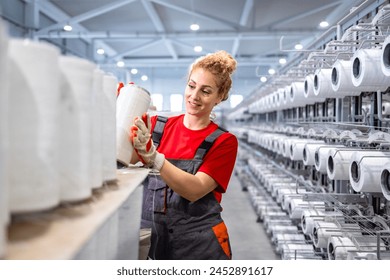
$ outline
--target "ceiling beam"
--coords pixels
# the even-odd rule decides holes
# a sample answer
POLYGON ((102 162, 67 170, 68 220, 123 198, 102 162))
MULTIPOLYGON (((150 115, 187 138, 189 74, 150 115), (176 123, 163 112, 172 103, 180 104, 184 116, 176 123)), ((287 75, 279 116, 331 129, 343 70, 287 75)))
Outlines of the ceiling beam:
MULTIPOLYGON (((81 22, 100 15, 121 7, 137 0, 119 0, 115 2, 111 2, 101 7, 92 10, 74 17, 69 17, 68 19, 60 21, 57 23, 47 27, 41 29, 36 32, 37 35, 43 34, 52 30, 62 29, 63 25, 68 23, 71 24, 79 23, 81 22)), ((47 5, 45 4, 49 1, 44 1, 45 3, 41 6, 47 5)))
MULTIPOLYGON (((240 20, 239 22, 241 26, 246 26, 247 23, 249 18, 250 12, 252 10, 253 6, 253 0, 246 0, 244 7, 241 14, 240 20)), ((236 57, 237 55, 238 50, 240 46, 240 42, 241 36, 237 36, 234 40, 232 49, 231 53, 233 57, 236 57)))
POLYGON ((232 28, 235 30, 241 30, 243 27, 238 24, 231 22, 202 13, 193 11, 188 9, 189 8, 184 8, 180 6, 169 3, 163 0, 147 0, 153 2, 162 6, 168 7, 169 8, 192 16, 209 20, 215 21, 232 28))
POLYGON ((138 52, 150 47, 161 43, 162 41, 163 43, 163 39, 158 39, 160 40, 154 40, 154 41, 143 44, 143 45, 136 48, 131 48, 130 50, 116 54, 116 55, 108 57, 109 60, 113 60, 122 59, 122 57, 123 57, 130 54, 138 52))
POLYGON ((109 40, 122 39, 145 39, 168 38, 174 39, 180 37, 181 40, 185 39, 188 40, 232 40, 239 36, 241 40, 253 40, 278 39, 282 36, 287 37, 312 36, 318 33, 318 29, 306 29, 308 30, 293 31, 295 30, 261 31, 231 32, 232 31, 218 31, 196 32, 196 34, 188 32, 167 32, 163 33, 153 32, 145 32, 141 33, 137 32, 131 33, 126 33, 103 31, 92 32, 86 31, 74 32, 54 31, 39 35, 35 34, 38 38, 85 38, 109 40))

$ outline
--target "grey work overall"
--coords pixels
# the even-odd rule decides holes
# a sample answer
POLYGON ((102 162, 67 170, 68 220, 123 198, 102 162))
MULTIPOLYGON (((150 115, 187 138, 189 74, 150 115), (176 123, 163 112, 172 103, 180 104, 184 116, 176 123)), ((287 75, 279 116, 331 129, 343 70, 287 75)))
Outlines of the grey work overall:
MULTIPOLYGON (((142 220, 141 227, 148 227, 152 229, 151 244, 148 257, 152 259, 189 260, 220 259, 231 259, 231 253, 229 240, 226 227, 220 215, 222 208, 212 192, 195 202, 191 202, 176 193, 166 185, 159 175, 150 174, 144 182, 144 194, 142 220)), ((166 159, 179 168, 192 174, 196 173, 202 163, 204 156, 212 145, 215 139, 225 131, 219 128, 208 136, 200 146, 197 151, 194 159, 188 160, 166 159)), ((163 124, 161 129, 159 116, 155 129, 159 134, 159 130, 163 131, 163 124)), ((155 144, 158 145, 159 141, 154 137, 155 144)))

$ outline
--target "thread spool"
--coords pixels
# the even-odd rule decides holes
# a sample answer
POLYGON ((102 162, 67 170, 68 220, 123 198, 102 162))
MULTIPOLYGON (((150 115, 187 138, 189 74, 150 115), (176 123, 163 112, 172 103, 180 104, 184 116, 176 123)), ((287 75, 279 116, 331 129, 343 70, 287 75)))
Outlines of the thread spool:
POLYGON ((388 168, 383 168, 381 172, 381 185, 380 183, 382 193, 387 200, 390 201, 390 169, 388 168))
POLYGON ((91 149, 91 160, 92 184, 92 188, 96 189, 100 188, 103 184, 103 177, 102 144, 102 106, 106 104, 102 104, 103 92, 103 82, 104 72, 96 67, 93 72, 92 101, 92 111, 91 113, 93 117, 92 126, 91 149))
POLYGON ((318 102, 324 102, 326 99, 322 97, 316 96, 314 92, 314 74, 310 74, 306 76, 304 83, 304 95, 307 101, 307 104, 314 104, 318 102))
POLYGON ((301 220, 301 217, 304 210, 313 208, 317 209, 321 209, 324 210, 325 206, 323 202, 317 201, 306 201, 300 198, 294 198, 289 201, 289 203, 288 212, 291 219, 297 220, 301 220))
POLYGON ((332 69, 326 68, 317 69, 314 75, 314 95, 318 97, 327 98, 331 98, 338 97, 336 93, 333 91, 331 83, 331 75, 332 69))
POLYGON ((283 96, 282 100, 283 108, 286 109, 291 108, 292 106, 289 96, 290 96, 291 86, 289 85, 282 88, 283 96))
POLYGON ((315 167, 317 171, 323 174, 326 174, 327 172, 328 160, 328 155, 330 150, 336 148, 342 148, 345 146, 339 145, 323 145, 316 148, 314 156, 315 160, 315 167))
POLYGON ((359 87, 359 91, 384 91, 387 89, 390 82, 390 77, 383 74, 381 67, 381 61, 382 49, 358 49, 352 58, 352 81, 355 87, 359 87))
POLYGON ((335 149, 330 149, 328 154, 327 169, 327 174, 330 180, 349 180, 349 169, 350 161, 352 154, 356 151, 358 150, 355 149, 341 148, 333 148, 335 149))
POLYGON ((115 136, 116 112, 116 92, 118 81, 116 77, 110 74, 105 74, 103 78, 103 91, 102 114, 102 121, 103 125, 102 130, 102 141, 103 179, 106 182, 116 180, 116 140, 115 136))
POLYGON ((349 170, 349 180, 353 189, 357 192, 382 192, 381 187, 381 174, 384 166, 390 165, 390 153, 386 153, 379 151, 356 151, 352 156, 350 165, 349 170))
POLYGON ((339 225, 334 222, 316 221, 314 227, 313 226, 312 237, 313 245, 317 248, 327 248, 328 244, 328 239, 333 236, 342 236, 343 234, 339 225))
POLYGON ((325 143, 321 140, 305 139, 301 140, 303 141, 296 141, 290 145, 290 159, 293 160, 299 161, 303 161, 303 154, 304 148, 306 144, 314 144, 319 143, 317 144, 323 143, 321 144, 325 143))
POLYGON ((353 241, 349 237, 341 236, 331 236, 328 241, 327 249, 328 251, 328 259, 331 260, 346 260, 348 256, 349 251, 357 250, 357 248, 353 241))
POLYGON ((310 244, 304 244, 296 243, 298 244, 290 243, 288 244, 284 244, 281 246, 281 250, 282 260, 306 259, 311 258, 312 255, 314 258, 314 253, 313 246, 310 244))
POLYGON ((8 113, 8 92, 7 83, 8 79, 6 75, 7 67, 8 43, 8 38, 5 27, 0 19, 0 94, 0 165, 0 259, 6 254, 7 232, 7 228, 9 221, 8 191, 9 186, 8 183, 8 113))
POLYGON ((382 115, 390 115, 390 102, 383 102, 382 105, 382 115))
POLYGON ((361 94, 360 90, 353 85, 351 76, 352 70, 352 60, 337 60, 334 64, 332 68, 331 77, 331 85, 333 90, 339 97, 350 96, 357 96, 361 94))
POLYGON ((382 73, 386 76, 390 76, 390 36, 387 36, 384 41, 382 45, 381 54, 381 62, 380 62, 382 73))
POLYGON ((60 164, 61 177, 60 184, 60 199, 64 202, 77 202, 89 198, 92 193, 92 174, 90 166, 91 156, 91 128, 92 118, 91 105, 93 81, 93 72, 95 68, 94 64, 84 59, 76 57, 61 56, 59 61, 61 72, 61 90, 62 100, 60 110, 61 111, 60 118, 60 155, 61 159, 60 164))
POLYGON ((315 152, 317 148, 324 145, 323 143, 306 143, 303 150, 303 164, 306 166, 314 166, 315 164, 315 152))
POLYGON ((130 162, 133 151, 133 148, 129 139, 129 130, 132 124, 135 117, 137 116, 141 117, 143 113, 147 112, 151 101, 151 98, 149 92, 142 88, 133 84, 128 84, 121 89, 116 104, 116 132, 117 140, 116 144, 117 150, 116 156, 118 161, 127 166, 130 162))
POLYGON ((59 49, 47 43, 16 39, 9 39, 9 86, 18 85, 17 90, 10 88, 9 103, 9 131, 10 135, 9 150, 9 177, 10 183, 9 198, 10 212, 15 213, 37 211, 49 209, 59 204, 59 193, 58 168, 59 164, 58 151, 59 132, 58 119, 58 110, 60 102, 59 79, 60 74, 58 65, 59 49), (50 82, 47 81, 50 76, 50 82))
POLYGON ((298 107, 305 106, 307 103, 307 99, 305 98, 304 91, 304 82, 293 82, 290 87, 290 96, 289 94, 290 102, 293 107, 298 107))
POLYGON ((314 208, 315 209, 305 209, 303 210, 301 215, 300 220, 302 231, 305 235, 311 235, 314 227, 315 221, 320 221, 324 220, 324 212, 325 211, 314 208))

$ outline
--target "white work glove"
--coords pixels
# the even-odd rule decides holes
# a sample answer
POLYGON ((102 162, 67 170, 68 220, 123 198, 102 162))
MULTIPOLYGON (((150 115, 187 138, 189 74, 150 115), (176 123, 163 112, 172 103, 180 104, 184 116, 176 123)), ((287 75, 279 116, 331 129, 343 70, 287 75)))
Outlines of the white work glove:
POLYGON ((162 154, 157 152, 152 140, 151 133, 151 124, 149 114, 143 114, 141 119, 138 117, 135 118, 134 123, 130 130, 130 136, 133 147, 139 158, 142 163, 147 167, 157 169, 158 171, 161 170, 165 160, 165 156, 162 154))

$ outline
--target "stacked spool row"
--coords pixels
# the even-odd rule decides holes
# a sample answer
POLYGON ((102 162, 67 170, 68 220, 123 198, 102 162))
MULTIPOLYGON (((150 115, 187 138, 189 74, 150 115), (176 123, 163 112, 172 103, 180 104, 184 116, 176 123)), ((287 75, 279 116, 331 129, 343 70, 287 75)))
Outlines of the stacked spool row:
MULTIPOLYGON (((0 22, 0 179, 0 258, 6 256, 7 231, 11 214, 19 214, 50 210, 63 203, 71 203, 83 201, 91 197, 94 191, 108 183, 116 181, 117 157, 117 92, 118 82, 116 77, 102 70, 95 64, 85 59, 62 55, 57 47, 47 43, 8 37, 6 26, 0 22)), ((128 141, 128 133, 123 137, 128 141)), ((127 108, 132 106, 125 104, 127 108)))
POLYGON ((271 151, 291 160, 301 162, 306 166, 313 166, 318 173, 327 175, 330 180, 348 180, 354 191, 358 192, 377 193, 382 193, 386 199, 390 201, 390 152, 384 151, 345 146, 341 144, 333 143, 327 143, 322 140, 307 138, 294 137, 277 133, 265 133, 252 130, 248 132, 248 142, 253 143, 267 150, 271 151))
MULTIPOLYGON (((328 98, 343 98, 349 96, 358 96, 363 92, 382 92, 386 91, 390 83, 390 36, 388 36, 378 48, 358 49, 350 59, 337 59, 331 67, 327 68, 319 68, 313 73, 309 73, 302 79, 298 78, 290 84, 276 89, 272 92, 260 98, 248 107, 250 113, 265 113, 274 111, 301 107, 323 102, 328 98)), ((387 108, 383 108, 383 114, 388 114, 387 108)))
MULTIPOLYGON (((329 207, 325 201, 312 199, 308 200, 303 199, 304 195, 309 195, 314 191, 302 186, 298 186, 295 180, 284 173, 272 164, 266 164, 261 160, 252 158, 247 160, 249 169, 254 178, 251 182, 246 182, 252 205, 270 237, 275 247, 276 252, 281 255, 281 259, 327 259, 331 260, 356 259, 377 259, 376 251, 378 247, 376 236, 364 234, 365 229, 360 226, 357 221, 342 211, 329 207)), ((379 250, 387 251, 385 243, 382 239, 379 244, 379 250)))

